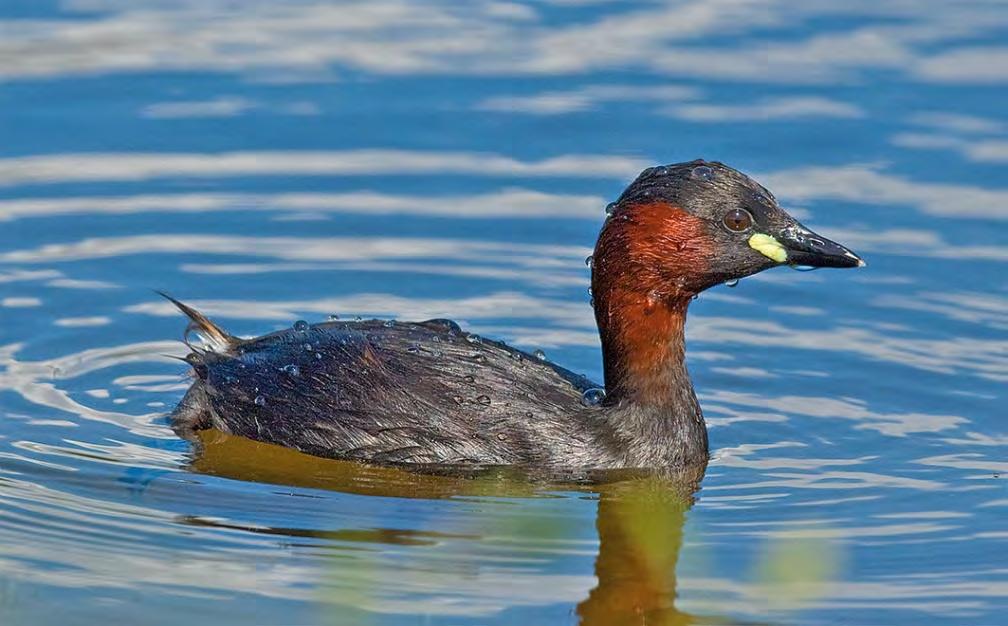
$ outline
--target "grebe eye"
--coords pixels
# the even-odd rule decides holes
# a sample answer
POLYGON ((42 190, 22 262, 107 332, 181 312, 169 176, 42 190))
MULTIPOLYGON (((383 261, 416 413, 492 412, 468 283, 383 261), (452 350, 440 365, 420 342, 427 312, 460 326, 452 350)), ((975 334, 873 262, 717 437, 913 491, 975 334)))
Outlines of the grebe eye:
POLYGON ((753 220, 752 216, 748 211, 741 209, 733 209, 724 216, 723 221, 725 227, 734 232, 741 232, 747 230, 752 226, 753 220))

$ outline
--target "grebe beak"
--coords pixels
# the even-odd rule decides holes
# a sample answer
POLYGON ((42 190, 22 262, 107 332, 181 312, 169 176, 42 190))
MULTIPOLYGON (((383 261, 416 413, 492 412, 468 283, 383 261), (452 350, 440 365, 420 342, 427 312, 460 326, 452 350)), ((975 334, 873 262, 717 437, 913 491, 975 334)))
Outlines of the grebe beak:
POLYGON ((763 233, 756 233, 749 238, 749 245, 766 256, 780 263, 786 263, 793 266, 847 268, 862 267, 867 265, 860 257, 844 246, 819 235, 794 221, 773 236, 763 233))

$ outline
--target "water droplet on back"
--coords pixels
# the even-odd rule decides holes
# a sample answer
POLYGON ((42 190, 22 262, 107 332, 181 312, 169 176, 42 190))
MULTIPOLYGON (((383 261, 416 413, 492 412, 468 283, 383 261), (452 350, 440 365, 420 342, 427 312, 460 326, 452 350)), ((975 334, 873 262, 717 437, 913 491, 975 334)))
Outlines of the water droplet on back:
POLYGON ((491 399, 486 395, 480 395, 476 400, 479 404, 483 405, 487 405, 491 404, 491 399))
POLYGON ((583 393, 581 401, 584 406, 596 406, 600 404, 605 397, 606 394, 604 389, 600 388, 590 388, 583 393))
POLYGON ((265 406, 266 402, 266 400, 265 396, 261 395, 257 395, 254 400, 254 404, 258 406, 265 406))
POLYGON ((282 367, 280 370, 291 376, 296 377, 300 375, 300 370, 298 366, 294 364, 289 364, 282 367))
POLYGON ((307 321, 303 320, 297 320, 293 325, 293 330, 300 332, 307 332, 310 327, 307 321))
POLYGON ((536 349, 538 350, 535 350, 533 354, 534 354, 535 358, 541 361, 545 361, 547 357, 544 351, 540 349, 536 349))
POLYGON ((715 176, 713 169, 710 167, 705 165, 701 165, 694 168, 691 172, 692 177, 701 179, 707 181, 712 181, 715 176))
POLYGON ((619 204, 615 202, 610 202, 612 203, 607 204, 605 208, 605 213, 607 217, 612 216, 619 204))
POLYGON ((466 339, 469 343, 480 344, 482 341, 481 337, 477 334, 466 334, 466 339))
POLYGON ((340 319, 338 314, 332 313, 334 314, 329 314, 328 319, 331 321, 336 321, 340 319))
POLYGON ((472 375, 467 375, 463 378, 465 382, 471 384, 475 383, 475 377, 472 375))
POLYGON ((590 255, 585 258, 585 265, 590 269, 592 269, 594 264, 594 260, 593 255, 590 255))
POLYGON ((395 322, 394 320, 385 320, 387 321, 383 322, 383 326, 387 328, 390 328, 394 326, 395 322))

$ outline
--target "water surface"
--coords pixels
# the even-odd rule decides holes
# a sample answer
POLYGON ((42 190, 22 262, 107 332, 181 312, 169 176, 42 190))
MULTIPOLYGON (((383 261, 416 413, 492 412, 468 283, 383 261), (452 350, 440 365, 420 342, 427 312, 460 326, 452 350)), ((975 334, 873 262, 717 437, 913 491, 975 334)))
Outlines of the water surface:
POLYGON ((1008 608, 1008 432, 1003 418, 1008 367, 1008 117, 1005 113, 1008 5, 995 1, 865 2, 414 2, 7 0, 0 11, 0 615, 4 624, 688 624, 999 624, 1008 608), (472 480, 424 477, 306 457, 216 436, 199 457, 167 427, 166 414, 187 388, 180 316, 151 290, 160 288, 198 306, 238 335, 252 335, 331 315, 418 319, 449 316, 479 334, 502 339, 599 380, 601 371, 584 267, 608 203, 644 166, 699 158, 720 159, 758 177, 800 220, 862 254, 870 265, 861 271, 770 272, 706 293, 690 307, 689 363, 710 427, 713 459, 695 494, 693 478, 626 481, 600 488, 534 484, 497 472, 472 480))

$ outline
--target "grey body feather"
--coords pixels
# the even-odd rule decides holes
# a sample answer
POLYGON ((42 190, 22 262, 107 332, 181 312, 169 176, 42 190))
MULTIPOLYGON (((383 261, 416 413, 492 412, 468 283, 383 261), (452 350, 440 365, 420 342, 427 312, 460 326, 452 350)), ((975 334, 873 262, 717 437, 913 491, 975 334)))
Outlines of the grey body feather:
MULTIPOLYGON (((560 471, 679 465, 698 444, 684 445, 671 439, 696 437, 693 431, 678 433, 672 423, 696 424, 695 414, 672 420, 633 406, 583 406, 582 392, 595 386, 590 380, 522 351, 485 339, 475 343, 454 323, 442 320, 413 323, 370 321, 321 323, 301 330, 291 329, 248 340, 234 339, 203 316, 190 316, 200 333, 232 340, 225 352, 195 350, 189 357, 197 379, 172 415, 172 425, 181 436, 193 439, 195 431, 209 428, 291 448, 313 455, 391 465, 515 465, 560 471)), ((701 446, 706 454, 706 435, 701 446)))

